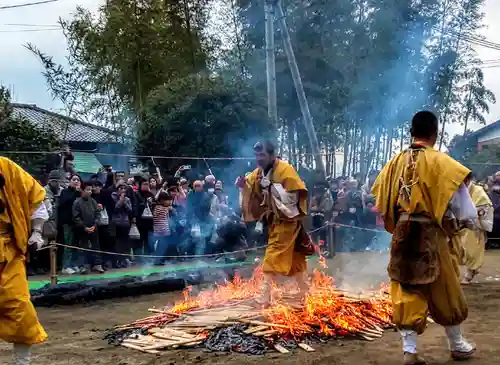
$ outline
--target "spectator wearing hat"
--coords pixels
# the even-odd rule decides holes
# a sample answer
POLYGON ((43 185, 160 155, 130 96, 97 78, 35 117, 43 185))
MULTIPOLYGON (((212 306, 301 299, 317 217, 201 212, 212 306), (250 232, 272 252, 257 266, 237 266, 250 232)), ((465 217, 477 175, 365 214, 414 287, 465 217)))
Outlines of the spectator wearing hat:
POLYGON ((48 180, 48 184, 44 187, 46 192, 45 202, 48 209, 49 215, 49 220, 45 222, 44 231, 44 238, 48 241, 56 239, 57 233, 57 227, 56 223, 57 217, 57 203, 63 189, 61 185, 62 175, 58 170, 53 170, 49 173, 48 180))
MULTIPOLYGON (((93 249, 91 250, 100 251, 98 239, 98 227, 100 215, 100 210, 97 203, 92 197, 92 182, 86 182, 82 184, 81 197, 75 200, 72 209, 73 220, 75 224, 75 241, 79 247, 93 249)), ((98 252, 85 251, 80 253, 79 258, 79 270, 81 274, 88 272, 89 268, 98 273, 104 273, 101 256, 98 252)))

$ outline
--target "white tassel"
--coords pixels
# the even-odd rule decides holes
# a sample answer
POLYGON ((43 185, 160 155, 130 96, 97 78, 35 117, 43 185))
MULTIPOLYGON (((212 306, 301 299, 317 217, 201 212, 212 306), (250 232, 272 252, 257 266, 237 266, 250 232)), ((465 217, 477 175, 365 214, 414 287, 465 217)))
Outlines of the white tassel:
POLYGON ((13 349, 13 365, 28 365, 30 364, 31 354, 31 345, 19 344, 14 344, 13 349))
POLYGON ((405 353, 416 354, 417 352, 417 334, 415 331, 411 330, 400 329, 399 332, 402 338, 403 346, 403 352, 405 353))

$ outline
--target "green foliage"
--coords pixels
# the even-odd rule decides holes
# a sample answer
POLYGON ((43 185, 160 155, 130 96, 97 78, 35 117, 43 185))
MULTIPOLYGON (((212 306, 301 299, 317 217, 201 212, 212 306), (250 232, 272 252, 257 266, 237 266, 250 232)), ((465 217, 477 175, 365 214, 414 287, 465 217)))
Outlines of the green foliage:
MULTIPOLYGON (((26 120, 21 118, 14 117, 12 114, 12 107, 10 104, 10 94, 5 87, 0 86, 0 151, 31 151, 35 152, 44 151, 54 151, 61 146, 55 135, 49 129, 36 127, 26 120)), ((6 153, 2 153, 34 174, 41 173, 47 159, 46 155, 36 153, 32 154, 26 154, 6 153)))
MULTIPOLYGON (((262 95, 266 96, 265 37, 264 11, 262 1, 238 0, 109 0, 96 14, 79 7, 72 19, 61 21, 69 46, 70 70, 61 70, 40 52, 35 52, 44 65, 48 84, 56 98, 78 101, 78 111, 92 119, 129 133, 138 132, 138 151, 145 155, 178 155, 219 156, 234 153, 235 149, 223 141, 236 138, 241 144, 250 135, 262 131, 257 125, 268 126, 262 95)), ((439 0, 417 1, 380 0, 308 0, 282 0, 287 24, 319 141, 326 158, 328 174, 350 174, 380 167, 393 154, 409 142, 408 123, 415 111, 424 108, 438 111, 443 123, 441 144, 446 144, 446 124, 461 123, 466 128, 472 122, 485 123, 489 105, 495 101, 494 95, 485 86, 478 60, 470 41, 482 27, 481 0, 439 0), (337 167, 337 153, 342 154, 342 172, 337 167)), ((281 38, 282 30, 276 21, 276 71, 279 124, 277 134, 281 154, 296 165, 312 163, 310 144, 302 122, 302 116, 281 38)))
MULTIPOLYGON (((241 80, 227 80, 215 75, 195 75, 179 79, 165 86, 160 87, 151 94, 148 103, 145 107, 144 120, 139 126, 137 144, 139 154, 146 155, 154 151, 154 155, 180 156, 226 157, 234 155, 241 151, 243 146, 260 137, 272 138, 273 134, 267 115, 265 99, 261 98, 241 80)), ((179 165, 179 160, 162 160, 166 169, 171 170, 179 165)))

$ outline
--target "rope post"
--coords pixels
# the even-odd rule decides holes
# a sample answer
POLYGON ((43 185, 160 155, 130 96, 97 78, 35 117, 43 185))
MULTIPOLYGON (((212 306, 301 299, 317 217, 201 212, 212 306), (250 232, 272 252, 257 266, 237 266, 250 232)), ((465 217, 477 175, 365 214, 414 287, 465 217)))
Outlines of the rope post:
POLYGON ((57 284, 57 246, 53 244, 51 244, 49 249, 50 255, 50 281, 52 286, 58 285, 57 284))
POLYGON ((329 224, 328 226, 327 239, 328 243, 327 244, 329 255, 330 259, 331 258, 335 257, 336 253, 335 234, 335 228, 334 224, 329 224))

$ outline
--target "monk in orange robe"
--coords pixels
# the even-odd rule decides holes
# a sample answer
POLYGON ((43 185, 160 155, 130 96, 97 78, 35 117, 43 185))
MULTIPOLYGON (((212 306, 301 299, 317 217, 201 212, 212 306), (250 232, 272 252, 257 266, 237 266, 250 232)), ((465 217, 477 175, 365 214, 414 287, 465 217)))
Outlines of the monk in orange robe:
POLYGON ((404 365, 418 365, 427 363, 417 353, 417 336, 425 331, 427 318, 429 314, 436 323, 443 326, 449 342, 451 357, 455 360, 464 360, 473 356, 475 349, 462 335, 460 325, 468 317, 468 307, 460 284, 459 271, 459 252, 456 243, 461 226, 473 226, 477 212, 466 186, 469 180, 470 171, 447 155, 433 149, 438 133, 438 119, 432 112, 424 111, 416 114, 412 120, 411 133, 413 140, 410 147, 397 155, 383 168, 372 189, 377 201, 376 206, 383 218, 386 230, 393 234, 388 270, 392 303, 394 308, 393 321, 401 334, 403 342, 404 365))
POLYGON ((35 245, 39 247, 43 245, 42 230, 43 224, 49 217, 47 208, 44 202, 45 190, 36 180, 20 167, 9 159, 0 156, 0 301, 0 339, 14 344, 13 365, 28 365, 30 361, 30 351, 31 345, 40 343, 46 340, 47 335, 38 320, 36 312, 30 298, 25 266, 26 256, 28 245, 35 245))
POLYGON ((296 279, 300 291, 303 296, 308 290, 306 282, 306 254, 299 248, 303 245, 310 245, 310 239, 304 231, 302 219, 307 213, 307 188, 292 166, 276 157, 273 144, 269 142, 262 143, 258 142, 254 147, 258 168, 244 178, 240 177, 237 182, 242 194, 242 211, 245 222, 257 222, 258 227, 265 223, 268 228, 268 245, 263 262, 264 282, 262 304, 267 306, 271 300, 272 283, 278 276, 291 277, 296 279))

